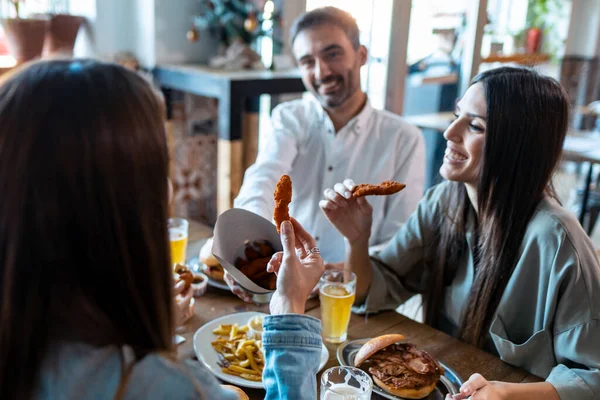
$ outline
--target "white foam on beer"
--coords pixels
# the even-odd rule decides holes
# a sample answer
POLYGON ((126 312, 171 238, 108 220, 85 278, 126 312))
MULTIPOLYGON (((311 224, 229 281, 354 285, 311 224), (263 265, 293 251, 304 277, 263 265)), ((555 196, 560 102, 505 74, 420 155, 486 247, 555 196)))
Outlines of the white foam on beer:
POLYGON ((171 241, 183 239, 187 237, 187 233, 183 229, 169 228, 169 238, 171 241))
POLYGON ((343 383, 335 384, 330 387, 325 394, 323 400, 360 400, 364 398, 364 392, 357 388, 348 385, 343 383))
POLYGON ((338 297, 347 297, 351 295, 348 290, 340 286, 328 285, 322 288, 322 292, 323 292, 328 295, 338 297))

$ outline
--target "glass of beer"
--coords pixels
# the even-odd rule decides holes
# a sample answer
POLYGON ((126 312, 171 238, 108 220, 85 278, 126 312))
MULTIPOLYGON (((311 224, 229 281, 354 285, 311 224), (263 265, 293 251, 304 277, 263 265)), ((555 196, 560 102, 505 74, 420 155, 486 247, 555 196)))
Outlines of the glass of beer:
POLYGON ((186 260, 186 251, 188 239, 188 221, 182 218, 170 218, 168 221, 169 236, 171 249, 171 260, 173 265, 178 264, 185 264, 186 260))
POLYGON ((334 367, 325 371, 321 377, 320 400, 370 400, 372 392, 373 384, 371 377, 365 372, 360 369, 351 367, 334 367))
POLYGON ((319 293, 321 310, 322 334, 324 340, 331 343, 341 343, 347 339, 347 330, 351 312, 351 308, 355 300, 356 282, 356 276, 353 272, 338 270, 327 270, 320 279, 319 293))

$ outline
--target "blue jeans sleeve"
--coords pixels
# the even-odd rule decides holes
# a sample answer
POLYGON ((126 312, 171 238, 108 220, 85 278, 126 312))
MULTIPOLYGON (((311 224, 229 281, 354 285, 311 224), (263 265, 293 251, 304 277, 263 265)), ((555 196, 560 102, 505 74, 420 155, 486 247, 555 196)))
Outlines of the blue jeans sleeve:
POLYGON ((316 376, 320 362, 322 344, 321 333, 321 323, 318 319, 303 315, 289 314, 285 315, 266 316, 263 322, 264 327, 263 338, 263 348, 265 355, 265 367, 263 371, 263 380, 266 391, 266 400, 301 400, 308 399, 313 400, 317 399, 316 376))

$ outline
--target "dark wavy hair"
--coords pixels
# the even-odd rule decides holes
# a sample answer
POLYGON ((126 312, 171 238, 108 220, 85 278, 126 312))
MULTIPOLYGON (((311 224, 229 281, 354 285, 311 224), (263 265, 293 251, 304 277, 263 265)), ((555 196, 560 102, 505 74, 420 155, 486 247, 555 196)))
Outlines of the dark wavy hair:
POLYGON ((156 93, 144 79, 120 66, 88 60, 35 62, 4 78, 0 85, 0 399, 26 399, 34 397, 38 387, 40 367, 54 345, 63 342, 81 342, 96 346, 130 345, 139 359, 151 352, 172 351, 173 314, 172 295, 172 274, 169 267, 167 178, 168 156, 164 126, 164 107, 156 93))
MULTIPOLYGON (((481 169, 479 173, 477 189, 478 211, 475 219, 476 229, 475 279, 460 323, 459 334, 462 340, 482 348, 493 317, 518 260, 521 244, 528 225, 539 203, 545 195, 556 198, 551 179, 559 160, 568 125, 569 106, 566 92, 558 82, 529 69, 505 67, 484 72, 474 78, 472 84, 483 84, 487 104, 487 124, 481 169)), ((439 243, 437 252, 439 262, 434 264, 425 298, 426 304, 426 321, 435 326, 445 287, 455 278, 456 269, 467 250, 466 233, 472 209, 463 183, 450 182, 452 198, 446 206, 446 218, 441 222, 439 243)))

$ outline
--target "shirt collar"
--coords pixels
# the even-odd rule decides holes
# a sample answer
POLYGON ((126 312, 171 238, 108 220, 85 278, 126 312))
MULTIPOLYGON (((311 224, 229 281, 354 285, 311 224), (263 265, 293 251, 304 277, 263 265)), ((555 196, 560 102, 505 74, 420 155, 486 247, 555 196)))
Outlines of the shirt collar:
MULTIPOLYGON (((341 130, 347 130, 356 134, 360 134, 366 132, 368 123, 374 110, 371 105, 368 96, 364 106, 359 113, 350 120, 341 130)), ((314 96, 311 96, 312 100, 314 101, 317 106, 317 110, 319 118, 323 121, 327 121, 333 127, 331 120, 326 112, 322 106, 314 96)))

